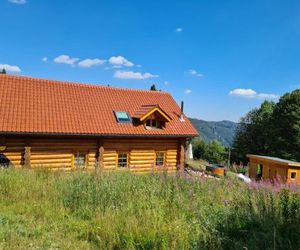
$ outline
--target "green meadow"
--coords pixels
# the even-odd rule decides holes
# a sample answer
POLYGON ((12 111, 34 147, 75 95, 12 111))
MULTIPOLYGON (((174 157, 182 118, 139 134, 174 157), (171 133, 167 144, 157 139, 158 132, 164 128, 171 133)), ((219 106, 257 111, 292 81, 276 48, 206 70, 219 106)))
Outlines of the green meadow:
POLYGON ((126 172, 96 174, 83 172, 64 173, 60 172, 7 169, 0 171, 0 249, 250 249, 300 249, 300 203, 299 190, 278 185, 248 185, 233 179, 198 179, 178 174, 173 175, 161 174, 134 175, 126 172))

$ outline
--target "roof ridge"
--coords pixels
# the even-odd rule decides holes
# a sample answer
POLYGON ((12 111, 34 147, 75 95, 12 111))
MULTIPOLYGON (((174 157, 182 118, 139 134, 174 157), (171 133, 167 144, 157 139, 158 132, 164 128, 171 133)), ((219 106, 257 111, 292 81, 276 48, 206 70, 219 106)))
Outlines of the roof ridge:
POLYGON ((141 105, 141 107, 156 107, 160 105, 157 104, 145 104, 141 105))
POLYGON ((139 89, 122 87, 118 87, 101 85, 95 83, 79 82, 75 82, 64 80, 56 80, 41 78, 37 77, 25 76, 21 76, 4 74, 0 74, 0 77, 22 79, 28 80, 39 81, 46 83, 65 84, 74 86, 78 86, 94 88, 103 88, 120 90, 137 92, 150 93, 159 94, 163 94, 172 95, 168 92, 164 91, 156 91, 139 89))

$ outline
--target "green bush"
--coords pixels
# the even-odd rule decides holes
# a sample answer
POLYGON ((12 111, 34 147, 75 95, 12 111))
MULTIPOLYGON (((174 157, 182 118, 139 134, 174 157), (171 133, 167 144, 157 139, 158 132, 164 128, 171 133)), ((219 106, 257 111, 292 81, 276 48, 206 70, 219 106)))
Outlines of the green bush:
POLYGON ((281 189, 276 191, 266 187, 253 188, 232 180, 193 179, 186 176, 158 174, 136 175, 128 173, 104 173, 100 175, 78 172, 71 173, 9 169, 0 171, 0 249, 131 249, 240 249, 244 247, 255 249, 294 249, 299 249, 300 218, 299 214, 300 200, 298 190, 281 189))
POLYGON ((193 154, 195 159, 202 159, 207 161, 211 163, 225 163, 227 159, 227 153, 226 149, 219 141, 215 140, 214 140, 210 142, 206 142, 203 140, 199 138, 195 138, 193 141, 193 154))

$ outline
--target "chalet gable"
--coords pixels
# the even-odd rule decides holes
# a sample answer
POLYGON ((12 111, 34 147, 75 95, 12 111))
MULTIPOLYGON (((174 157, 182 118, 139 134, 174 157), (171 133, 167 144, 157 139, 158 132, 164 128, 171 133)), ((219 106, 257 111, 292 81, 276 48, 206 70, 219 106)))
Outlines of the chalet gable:
POLYGON ((155 105, 142 105, 139 110, 135 113, 133 117, 138 119, 142 122, 148 118, 152 115, 154 114, 158 114, 163 120, 169 122, 171 121, 171 117, 157 104, 155 105))
POLYGON ((157 104, 151 104, 149 105, 144 105, 140 106, 139 110, 137 110, 133 116, 134 119, 138 120, 138 122, 142 123, 147 129, 154 128, 164 128, 166 123, 171 122, 172 118, 157 104))

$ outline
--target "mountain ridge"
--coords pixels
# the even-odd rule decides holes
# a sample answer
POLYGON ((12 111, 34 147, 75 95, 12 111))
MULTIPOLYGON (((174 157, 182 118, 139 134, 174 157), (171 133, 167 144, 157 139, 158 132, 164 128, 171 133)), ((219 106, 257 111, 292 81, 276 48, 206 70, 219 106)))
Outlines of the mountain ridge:
POLYGON ((238 123, 227 120, 217 121, 207 121, 195 118, 189 118, 193 125, 197 130, 200 136, 204 141, 209 142, 213 140, 217 140, 221 142, 223 144, 228 147, 232 145, 235 133, 238 123))

